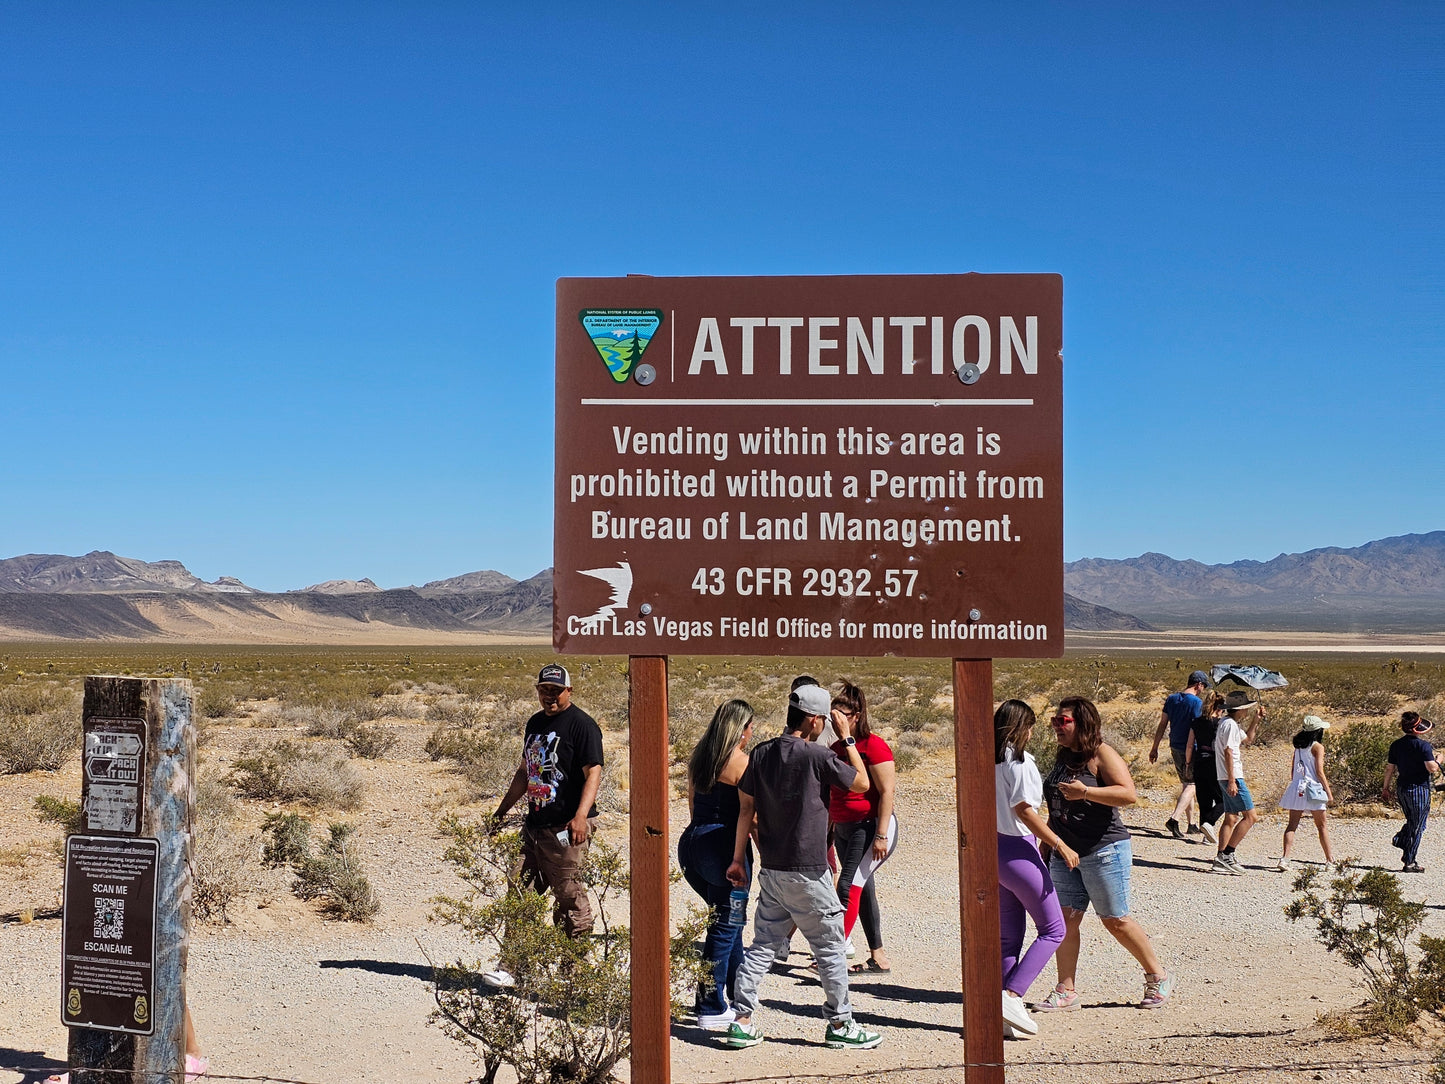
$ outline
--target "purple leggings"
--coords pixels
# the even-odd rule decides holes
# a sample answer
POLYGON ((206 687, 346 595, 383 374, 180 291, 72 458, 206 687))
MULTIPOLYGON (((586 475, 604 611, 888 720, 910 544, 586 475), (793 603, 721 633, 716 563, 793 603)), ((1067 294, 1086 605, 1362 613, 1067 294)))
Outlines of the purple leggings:
POLYGON ((1022 995, 1028 990, 1062 943, 1065 933, 1061 907, 1047 868, 1031 835, 1019 837, 998 833, 999 892, 1003 987, 1022 995), (1032 916, 1038 936, 1021 957, 1026 931, 1026 916, 1032 916))

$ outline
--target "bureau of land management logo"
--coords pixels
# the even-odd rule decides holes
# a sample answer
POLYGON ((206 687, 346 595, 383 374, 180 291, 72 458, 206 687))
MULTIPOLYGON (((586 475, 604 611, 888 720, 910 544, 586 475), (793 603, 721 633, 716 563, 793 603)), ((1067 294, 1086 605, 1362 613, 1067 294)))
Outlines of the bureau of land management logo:
POLYGON ((629 379, 662 323, 664 312, 659 309, 634 309, 601 308, 580 310, 579 315, 580 322, 615 382, 624 383, 629 379))

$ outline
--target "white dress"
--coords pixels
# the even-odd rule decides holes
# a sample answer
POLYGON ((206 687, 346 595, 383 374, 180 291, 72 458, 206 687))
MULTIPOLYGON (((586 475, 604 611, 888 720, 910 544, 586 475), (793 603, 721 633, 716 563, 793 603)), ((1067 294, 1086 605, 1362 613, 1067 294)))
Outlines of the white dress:
POLYGON ((1325 800, 1311 800, 1306 794, 1307 785, 1311 781, 1319 783, 1315 768, 1313 746, 1306 749, 1294 749, 1292 777, 1280 801, 1281 808, 1292 810, 1310 811, 1323 810, 1328 806, 1325 800))

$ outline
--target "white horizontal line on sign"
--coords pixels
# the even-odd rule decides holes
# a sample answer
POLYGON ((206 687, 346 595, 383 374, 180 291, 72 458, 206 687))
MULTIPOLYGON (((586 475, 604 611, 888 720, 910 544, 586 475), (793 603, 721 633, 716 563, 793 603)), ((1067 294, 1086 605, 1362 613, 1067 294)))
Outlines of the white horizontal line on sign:
POLYGON ((1030 406, 1035 404, 1032 398, 1014 399, 967 399, 957 400, 918 398, 819 398, 815 399, 795 398, 749 399, 732 398, 726 399, 681 399, 585 398, 580 400, 581 405, 594 406, 836 406, 1030 406))

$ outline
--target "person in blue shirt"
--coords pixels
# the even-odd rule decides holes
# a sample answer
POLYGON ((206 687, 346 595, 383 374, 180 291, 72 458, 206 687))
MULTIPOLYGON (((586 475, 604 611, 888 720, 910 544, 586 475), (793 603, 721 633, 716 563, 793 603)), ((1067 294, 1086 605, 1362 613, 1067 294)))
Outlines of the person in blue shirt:
POLYGON ((1149 757, 1151 764, 1158 761, 1160 743, 1167 731, 1173 761, 1181 788, 1173 813, 1165 822, 1166 828, 1175 839, 1187 839, 1186 831, 1181 828, 1181 818, 1188 827, 1188 833, 1199 831, 1190 821, 1195 802, 1195 786, 1191 769, 1186 753, 1192 725, 1202 712, 1202 696, 1208 688, 1209 679, 1203 671, 1195 670, 1190 675, 1186 688, 1165 698, 1149 757))
POLYGON ((1432 795, 1430 777, 1441 771, 1431 744, 1424 736, 1431 731, 1433 724, 1412 710, 1402 713, 1400 726, 1405 735, 1390 745, 1382 790, 1382 799, 1390 803, 1392 786, 1398 776, 1397 799, 1406 819, 1405 825, 1393 838, 1392 843, 1402 851, 1403 872, 1419 873, 1425 870, 1417 861, 1418 850, 1427 824, 1432 795))

